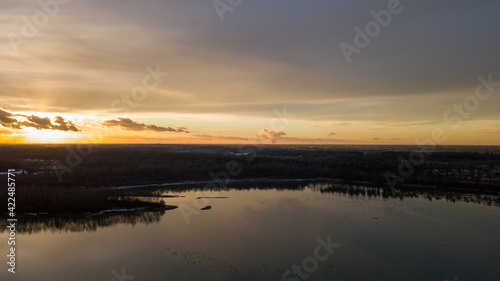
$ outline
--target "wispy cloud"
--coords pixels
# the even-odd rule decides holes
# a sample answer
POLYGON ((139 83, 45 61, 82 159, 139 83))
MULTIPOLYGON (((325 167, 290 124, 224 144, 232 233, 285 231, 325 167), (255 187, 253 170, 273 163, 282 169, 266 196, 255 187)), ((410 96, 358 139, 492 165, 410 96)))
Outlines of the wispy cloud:
POLYGON ((207 134, 194 134, 193 136, 200 139, 214 139, 215 136, 207 134))
POLYGON ((117 119, 102 121, 102 125, 108 127, 113 127, 115 126, 128 131, 144 131, 167 132, 186 133, 190 133, 185 127, 179 126, 176 128, 159 126, 155 125, 140 123, 134 121, 128 118, 119 118, 117 119))
POLYGON ((329 122, 331 123, 326 123, 311 125, 307 127, 314 128, 329 127, 346 126, 351 125, 351 123, 345 122, 329 122))

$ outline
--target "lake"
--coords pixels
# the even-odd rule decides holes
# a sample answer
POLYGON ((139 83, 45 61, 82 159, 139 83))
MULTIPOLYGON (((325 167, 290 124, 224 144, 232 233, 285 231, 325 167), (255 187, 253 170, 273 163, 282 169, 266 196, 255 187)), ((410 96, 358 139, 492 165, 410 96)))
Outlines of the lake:
MULTIPOLYGON (((162 190, 167 194, 183 196, 163 199, 166 204, 180 206, 175 210, 151 212, 130 212, 112 213, 90 218, 19 218, 16 246, 16 274, 8 273, 6 264, 0 274, 0 280, 78 280, 84 281, 159 280, 425 280, 441 281, 446 280, 500 280, 500 208, 480 198, 465 195, 455 196, 418 192, 398 197, 387 196, 387 191, 382 188, 311 182, 233 184, 226 190, 218 192, 198 192, 196 186, 173 192, 170 186, 162 190), (208 210, 199 210, 207 205, 212 207, 208 210), (197 197, 227 197, 223 198, 201 198, 197 197)), ((4 230, 1 235, 0 250, 6 261, 8 233, 4 230)))

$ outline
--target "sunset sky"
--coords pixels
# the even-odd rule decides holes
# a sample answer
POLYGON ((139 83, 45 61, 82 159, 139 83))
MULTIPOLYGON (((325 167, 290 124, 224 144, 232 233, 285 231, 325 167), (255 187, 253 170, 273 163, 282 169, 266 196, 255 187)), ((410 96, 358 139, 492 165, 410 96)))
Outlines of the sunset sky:
POLYGON ((69 143, 89 141, 107 143, 271 143, 273 139, 279 144, 413 144, 419 140, 431 138, 433 130, 442 129, 446 136, 445 144, 500 145, 500 0, 389 1, 357 0, 353 1, 185 0, 47 0, 37 1, 3 0, 2 5, 0 52, 0 143, 69 143), (343 42, 357 50, 347 57, 341 47, 343 42), (375 21, 374 14, 390 15, 390 19, 381 17, 383 25, 375 21))

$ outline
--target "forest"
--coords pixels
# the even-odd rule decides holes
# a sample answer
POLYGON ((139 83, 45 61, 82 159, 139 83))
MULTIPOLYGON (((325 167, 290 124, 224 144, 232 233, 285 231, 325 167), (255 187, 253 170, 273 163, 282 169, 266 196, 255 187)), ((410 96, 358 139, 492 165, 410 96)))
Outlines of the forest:
MULTIPOLYGON (((143 206, 152 207, 160 202, 139 202, 131 196, 131 189, 123 188, 137 185, 172 184, 172 188, 183 188, 183 184, 191 182, 204 183, 211 188, 222 188, 233 182, 305 179, 341 182, 366 183, 388 187, 388 173, 400 178, 394 186, 399 189, 430 188, 446 191, 461 191, 492 195, 498 195, 500 188, 500 156, 496 147, 486 147, 466 150, 444 148, 425 155, 425 159, 412 165, 411 173, 401 170, 402 159, 410 159, 415 152, 416 147, 282 146, 272 145, 258 146, 186 145, 3 145, 0 148, 0 174, 7 188, 6 173, 8 169, 16 169, 16 195, 20 208, 27 213, 43 210, 49 212, 69 212, 98 211, 111 208, 122 208, 143 206)), ((5 202, 7 194, 1 193, 0 199, 5 202)))

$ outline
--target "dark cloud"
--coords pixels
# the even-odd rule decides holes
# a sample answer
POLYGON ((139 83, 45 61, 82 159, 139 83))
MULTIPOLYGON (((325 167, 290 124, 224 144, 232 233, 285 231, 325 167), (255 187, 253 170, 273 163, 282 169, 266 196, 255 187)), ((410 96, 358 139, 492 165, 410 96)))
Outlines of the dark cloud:
POLYGON ((10 116, 14 116, 13 114, 0 108, 0 122, 2 122, 2 124, 8 124, 17 122, 18 121, 10 116))
POLYGON ((177 132, 190 133, 186 130, 187 128, 180 126, 175 129, 170 127, 165 127, 147 124, 141 123, 136 122, 128 118, 119 118, 117 119, 102 121, 102 125, 109 127, 115 126, 119 127, 124 130, 131 131, 144 131, 146 130, 160 132, 177 132))
POLYGON ((326 135, 328 137, 339 135, 337 133, 332 131, 333 132, 327 132, 326 135))
POLYGON ((10 112, 0 108, 0 124, 4 127, 15 129, 20 129, 23 127, 32 127, 40 130, 44 129, 49 130, 74 131, 81 131, 70 121, 65 119, 60 116, 57 116, 54 121, 56 124, 52 123, 51 119, 47 117, 41 117, 33 115, 29 116, 24 115, 20 114, 14 114, 10 112))
POLYGON ((55 119, 55 121, 56 125, 53 125, 53 128, 58 130, 69 131, 79 131, 79 129, 70 121, 65 121, 61 116, 57 116, 55 119))
POLYGON ((45 117, 45 118, 32 115, 32 116, 25 117, 29 120, 28 121, 22 122, 22 125, 26 127, 33 127, 37 129, 51 129, 52 125, 53 125, 51 121, 48 117, 45 117))
POLYGON ((21 129, 21 127, 17 120, 18 119, 12 118, 16 116, 15 115, 7 111, 0 108, 0 125, 4 126, 5 127, 16 129, 21 129))

